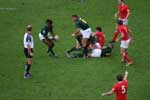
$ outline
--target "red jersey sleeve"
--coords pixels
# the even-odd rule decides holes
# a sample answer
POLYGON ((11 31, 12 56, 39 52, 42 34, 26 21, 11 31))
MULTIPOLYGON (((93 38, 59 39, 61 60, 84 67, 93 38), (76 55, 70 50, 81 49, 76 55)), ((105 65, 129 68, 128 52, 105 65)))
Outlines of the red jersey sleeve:
POLYGON ((113 86, 112 90, 113 92, 117 92, 118 88, 117 89, 117 84, 113 86))

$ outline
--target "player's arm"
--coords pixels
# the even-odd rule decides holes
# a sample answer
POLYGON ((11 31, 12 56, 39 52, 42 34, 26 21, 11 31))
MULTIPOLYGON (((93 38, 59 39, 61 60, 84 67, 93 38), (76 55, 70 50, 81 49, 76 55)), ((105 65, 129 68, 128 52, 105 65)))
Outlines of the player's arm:
POLYGON ((29 41, 27 42, 27 46, 30 56, 34 56, 33 55, 31 48, 29 41))
POLYGON ((128 18, 131 14, 129 9, 127 10, 128 12, 126 18, 127 20, 128 18))
POLYGON ((50 33, 52 34, 53 38, 55 37, 54 30, 53 32, 53 27, 50 28, 50 33))
POLYGON ((123 33, 119 33, 121 34, 117 40, 116 39, 117 42, 121 40, 124 36, 124 34, 123 33))
POLYGON ((125 71, 124 80, 126 80, 128 79, 128 71, 127 70, 125 71))
POLYGON ((112 89, 111 91, 104 93, 102 93, 102 96, 110 96, 114 94, 114 91, 112 89))
POLYGON ((76 36, 80 33, 80 29, 78 27, 76 30, 72 35, 72 36, 76 36))
POLYGON ((119 12, 117 11, 114 16, 115 21, 116 20, 119 14, 119 12))

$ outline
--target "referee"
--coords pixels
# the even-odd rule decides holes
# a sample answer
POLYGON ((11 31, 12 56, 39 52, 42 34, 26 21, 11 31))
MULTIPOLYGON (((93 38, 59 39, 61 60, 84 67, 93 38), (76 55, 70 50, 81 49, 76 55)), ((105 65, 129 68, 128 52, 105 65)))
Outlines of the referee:
POLYGON ((26 62, 25 69, 24 78, 27 79, 31 78, 31 76, 30 71, 29 73, 32 63, 33 53, 34 43, 33 38, 31 32, 32 34, 32 26, 31 25, 27 25, 27 31, 24 36, 24 52, 25 56, 27 59, 27 64, 26 62))

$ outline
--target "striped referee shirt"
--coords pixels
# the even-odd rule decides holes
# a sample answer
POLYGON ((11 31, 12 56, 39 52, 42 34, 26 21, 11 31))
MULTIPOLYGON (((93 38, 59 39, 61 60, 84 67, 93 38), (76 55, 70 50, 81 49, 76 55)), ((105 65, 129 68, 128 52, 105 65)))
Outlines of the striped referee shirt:
POLYGON ((24 38, 24 48, 28 48, 28 44, 30 47, 30 48, 34 48, 34 41, 32 35, 29 33, 25 33, 24 38))

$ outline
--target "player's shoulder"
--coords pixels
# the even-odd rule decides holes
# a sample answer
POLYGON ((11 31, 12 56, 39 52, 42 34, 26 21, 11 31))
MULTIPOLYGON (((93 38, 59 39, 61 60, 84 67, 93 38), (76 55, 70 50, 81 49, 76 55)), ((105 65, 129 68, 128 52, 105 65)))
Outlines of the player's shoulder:
POLYGON ((24 37, 27 37, 28 35, 27 31, 24 35, 24 37))
POLYGON ((126 4, 124 4, 125 9, 126 8, 128 8, 130 7, 126 4))
POLYGON ((128 80, 123 80, 123 83, 128 83, 128 80))

